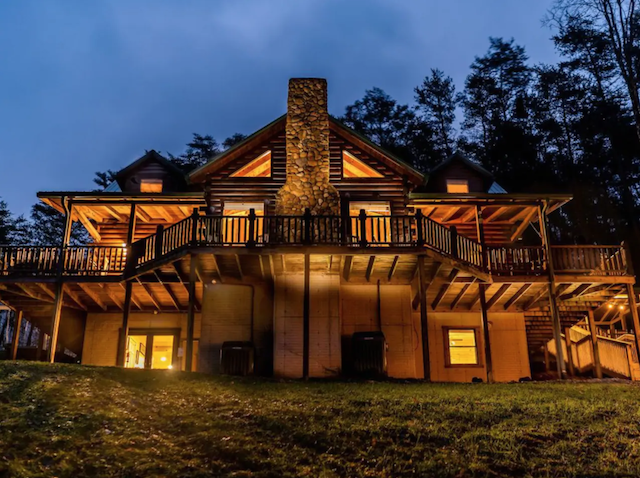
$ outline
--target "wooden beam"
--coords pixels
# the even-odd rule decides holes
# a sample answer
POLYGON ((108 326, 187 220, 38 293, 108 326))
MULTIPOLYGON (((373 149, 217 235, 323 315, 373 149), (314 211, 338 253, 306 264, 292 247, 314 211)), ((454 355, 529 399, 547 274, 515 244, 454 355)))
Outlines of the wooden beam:
POLYGON ((124 302, 119 299, 111 289, 109 285, 105 284, 99 284, 99 285, 106 293, 116 306, 122 310, 124 309, 124 302))
POLYGON ((454 299, 451 304, 450 309, 453 310, 456 306, 462 299, 469 289, 474 281, 471 282, 466 284, 465 284, 459 293, 454 299))
POLYGON ((67 287, 65 287, 65 293, 80 307, 87 312, 88 308, 83 302, 75 291, 73 291, 67 284, 67 287))
MULTIPOLYGON (((141 304, 137 298, 136 297, 132 289, 131 296, 131 302, 133 302, 136 307, 140 310, 144 309, 143 308, 141 304)), ((121 281, 119 284, 124 291, 126 296, 126 287, 121 281)))
POLYGON ((627 290, 628 303, 630 310, 633 324, 637 350, 638 355, 636 356, 640 357, 640 320, 636 301, 636 297, 633 285, 627 284, 626 288, 627 290))
POLYGON ((94 240, 98 243, 102 241, 101 236, 95 227, 86 216, 79 208, 76 208, 76 213, 79 220, 94 240))
POLYGON ((176 296, 173 291, 174 290, 171 290, 169 285, 163 282, 157 273, 157 271, 154 271, 154 274, 158 280, 159 283, 163 286, 174 306, 176 310, 180 311, 181 307, 179 302, 176 296))
POLYGON ((526 311, 528 310, 536 303, 546 294, 548 286, 544 285, 546 286, 542 286, 538 292, 534 294, 534 296, 524 305, 523 310, 526 311))
POLYGON ((304 254, 304 279, 303 302, 303 379, 309 379, 310 345, 310 254, 304 254))
POLYGON ((43 291, 47 295, 52 299, 55 299, 55 292, 51 290, 44 284, 40 283, 36 283, 36 286, 43 291))
POLYGON ((433 302, 431 306, 435 310, 451 287, 455 279, 459 272, 459 269, 452 269, 452 270, 448 277, 447 283, 443 284, 439 292, 433 302))
POLYGON ((103 207, 107 212, 109 214, 119 222, 128 222, 127 218, 123 216, 119 213, 110 205, 104 205, 103 207))
POLYGON ((275 268, 274 264, 273 255, 271 254, 269 254, 269 261, 270 273, 272 282, 275 282, 275 268))
POLYGON ((461 209, 460 207, 450 206, 449 211, 448 210, 442 218, 441 218, 439 222, 444 223, 448 221, 450 219, 461 209))
POLYGON ((129 332, 129 323, 130 307, 132 291, 132 282, 127 280, 125 287, 125 297, 123 307, 123 312, 122 325, 120 329, 116 361, 116 365, 121 367, 125 366, 127 348, 127 344, 129 332))
POLYGON ((258 259, 261 277, 263 281, 266 279, 265 272, 265 270, 263 262, 263 256, 261 255, 257 255, 258 259))
POLYGON ((515 292, 511 298, 505 303, 504 308, 506 310, 517 302, 518 299, 523 295, 531 288, 532 284, 530 283, 526 283, 515 292))
POLYGON ((78 285, 83 291, 86 294, 101 308, 105 311, 107 310, 107 306, 105 304, 100 298, 94 291, 90 289, 88 285, 83 283, 78 283, 78 285))
POLYGON ((375 266, 376 256, 370 256, 369 260, 365 274, 365 279, 366 277, 367 282, 370 282, 374 269, 375 266))
POLYGON ((419 270, 419 283, 420 309, 421 331, 421 336, 423 359, 423 372, 425 380, 430 380, 430 358, 428 332, 427 299, 427 289, 428 287, 424 261, 424 256, 421 255, 417 258, 419 270))
POLYGON ((388 281, 391 281, 395 272, 397 268, 397 265, 399 261, 399 257, 401 256, 396 255, 394 258, 388 274, 388 281))
POLYGON ((588 322, 590 334, 590 338, 592 346, 592 355, 594 363, 594 369, 596 377, 600 379, 603 377, 602 372, 599 350, 598 338, 597 333, 597 327, 595 323, 594 314, 592 309, 588 309, 588 322))
POLYGON ((349 255, 345 256, 345 257, 343 269, 343 276, 345 281, 348 282, 351 273, 352 267, 353 256, 349 255))
POLYGON ((136 214, 142 221, 147 222, 147 223, 152 221, 151 217, 142 209, 142 205, 138 205, 141 206, 137 208, 136 214))
MULTIPOLYGON (((14 312, 15 316, 14 330, 13 330, 11 346, 10 357, 11 360, 17 360, 17 355, 20 337, 20 334, 23 317, 23 313, 20 309, 19 311, 14 312)), ((8 322, 8 315, 7 320, 8 322)))
POLYGON ((504 206, 502 206, 497 209, 492 215, 488 217, 484 217, 484 221, 488 223, 493 222, 498 218, 507 210, 508 210, 508 207, 504 206))
POLYGON ((196 277, 196 269, 197 261, 192 258, 190 262, 190 268, 188 294, 189 300, 188 306, 187 321, 186 354, 185 361, 185 371, 189 372, 193 371, 193 353, 194 335, 195 313, 195 297, 196 291, 195 287, 196 277))
POLYGON ((575 376, 575 371, 573 361, 572 345, 571 336, 571 328, 567 326, 564 330, 566 349, 567 347, 567 357, 568 371, 570 376, 575 376))
POLYGON ((481 306, 481 313, 483 337, 484 351, 486 365, 487 383, 493 383, 493 375, 492 358, 489 326, 488 313, 489 307, 486 301, 486 296, 485 292, 488 285, 481 283, 479 286, 479 295, 481 306))
POLYGON ((157 299, 153 293, 153 292, 147 284, 143 283, 138 279, 137 279, 139 283, 142 287, 146 294, 147 294, 157 311, 160 312, 162 308, 160 303, 157 299))
POLYGON ((60 323, 64 289, 64 284, 60 281, 56 281, 56 292, 52 314, 50 330, 50 338, 48 354, 47 358, 50 363, 54 363, 58 340, 59 327, 60 323))
POLYGON ((472 298, 468 307, 468 310, 472 310, 480 300, 480 293, 479 288, 480 290, 480 284, 478 284, 478 290, 474 296, 472 298))
POLYGON ((498 290, 491 298, 486 304, 487 311, 488 310, 490 310, 500 299, 507 291, 511 286, 511 284, 503 284, 498 290))
POLYGON ((510 238, 510 242, 513 242, 519 238, 530 224, 534 217, 536 213, 536 208, 531 208, 531 210, 525 217, 521 223, 514 231, 510 238))
POLYGON ((573 291, 569 293, 565 294, 562 295, 557 298, 560 300, 569 300, 573 298, 578 297, 586 291, 593 284, 586 283, 585 284, 581 284, 573 291))

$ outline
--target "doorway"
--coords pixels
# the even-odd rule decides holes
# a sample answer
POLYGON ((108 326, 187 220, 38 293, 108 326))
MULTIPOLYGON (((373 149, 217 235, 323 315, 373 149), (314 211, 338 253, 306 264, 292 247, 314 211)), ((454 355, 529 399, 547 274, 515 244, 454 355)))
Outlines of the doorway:
POLYGON ((125 368, 169 370, 180 367, 178 348, 180 329, 130 329, 127 339, 126 355, 125 360, 125 368))

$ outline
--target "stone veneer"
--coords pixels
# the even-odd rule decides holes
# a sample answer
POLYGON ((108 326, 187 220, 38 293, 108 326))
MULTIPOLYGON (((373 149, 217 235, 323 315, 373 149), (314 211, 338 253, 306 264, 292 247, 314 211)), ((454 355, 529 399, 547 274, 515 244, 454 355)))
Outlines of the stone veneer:
POLYGON ((340 215, 340 196, 334 186, 330 184, 329 127, 329 119, 327 105, 327 83, 325 79, 307 78, 292 78, 289 82, 286 129, 286 184, 277 192, 276 203, 276 215, 302 215, 307 207, 315 215, 340 215))

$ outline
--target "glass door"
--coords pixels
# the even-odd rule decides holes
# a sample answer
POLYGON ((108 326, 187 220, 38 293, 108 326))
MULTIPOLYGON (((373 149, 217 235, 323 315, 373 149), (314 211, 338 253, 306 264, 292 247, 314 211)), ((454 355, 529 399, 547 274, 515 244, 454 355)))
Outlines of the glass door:
POLYGON ((179 368, 178 349, 178 342, 180 333, 180 329, 131 329, 130 334, 127 338, 127 342, 125 364, 125 368, 153 369, 168 370, 175 368, 179 368))

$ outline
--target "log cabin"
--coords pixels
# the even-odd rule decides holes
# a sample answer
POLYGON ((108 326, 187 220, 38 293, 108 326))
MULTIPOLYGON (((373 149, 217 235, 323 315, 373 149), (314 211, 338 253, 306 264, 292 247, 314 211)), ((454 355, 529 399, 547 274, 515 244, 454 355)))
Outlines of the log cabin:
MULTIPOLYGON (((405 380, 510 382, 544 375, 562 378, 575 375, 638 378, 639 321, 630 255, 623 245, 553 245, 547 220, 572 198, 564 194, 512 194, 496 183, 491 173, 458 153, 425 175, 328 115, 326 80, 295 77, 289 81, 287 113, 187 175, 153 150, 119 172, 112 184, 102 192, 40 192, 38 198, 65 215, 66 225, 61 244, 0 246, 0 301, 45 331, 38 356, 53 363, 65 351, 72 351, 82 364, 134 368, 175 369, 208 373, 251 373, 291 378, 326 378, 371 372, 405 380), (73 222, 81 221, 93 240, 87 245, 68 244, 73 222)), ((20 359, 17 332, 9 356, 20 359)))

